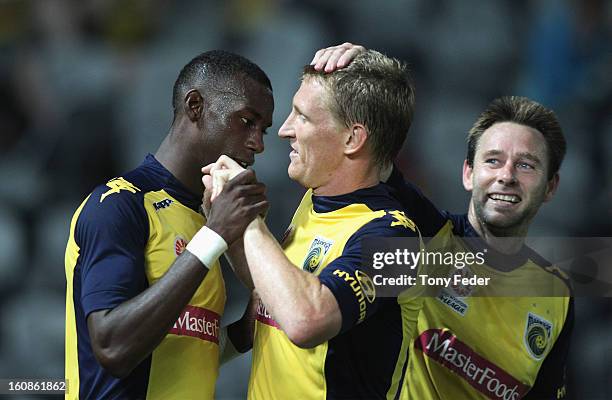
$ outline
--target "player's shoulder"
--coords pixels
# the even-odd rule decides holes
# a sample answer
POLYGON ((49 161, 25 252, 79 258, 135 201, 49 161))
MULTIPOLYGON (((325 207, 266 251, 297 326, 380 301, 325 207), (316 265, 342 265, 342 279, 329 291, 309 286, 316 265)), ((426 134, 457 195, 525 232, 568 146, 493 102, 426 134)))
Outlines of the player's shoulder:
POLYGON ((398 207, 396 208, 388 208, 377 212, 381 215, 374 218, 362 226, 355 232, 355 236, 363 238, 364 237, 411 237, 418 236, 418 228, 415 222, 406 215, 405 211, 398 207))
POLYGON ((433 237, 447 224, 447 216, 435 206, 423 192, 415 185, 405 180, 398 169, 395 166, 391 175, 386 184, 390 189, 391 194, 400 204, 401 209, 416 223, 424 237, 433 237))
POLYGON ((113 205, 117 205, 133 203, 142 203, 143 196, 148 192, 158 190, 163 187, 163 182, 154 169, 156 162, 153 157, 149 155, 141 165, 130 171, 110 179, 106 182, 95 187, 90 196, 89 201, 112 207, 113 205))
POLYGON ((131 204, 142 204, 142 199, 148 188, 145 181, 141 178, 141 174, 132 171, 110 179, 106 182, 94 188, 89 198, 89 203, 96 203, 100 209, 119 207, 131 204))
POLYGON ((111 178, 106 182, 95 187, 82 206, 77 212, 79 225, 87 222, 101 225, 112 222, 137 223, 146 218, 146 212, 144 204, 144 195, 149 191, 154 189, 152 180, 147 175, 147 170, 142 165, 137 168, 121 175, 111 178))

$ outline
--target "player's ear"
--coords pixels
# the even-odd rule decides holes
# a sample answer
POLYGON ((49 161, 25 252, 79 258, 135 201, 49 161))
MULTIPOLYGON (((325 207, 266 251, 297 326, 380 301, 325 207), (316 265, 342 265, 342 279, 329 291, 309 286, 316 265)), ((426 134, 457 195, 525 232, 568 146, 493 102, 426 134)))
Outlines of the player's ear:
POLYGON ((353 124, 347 133, 346 137, 345 148, 345 154, 349 155, 353 155, 363 149, 367 141, 368 135, 366 128, 361 124, 353 124))
POLYGON ((553 177, 547 182, 546 193, 545 192, 544 202, 546 202, 550 201, 553 197, 558 187, 559 183, 560 177, 558 173, 555 173, 553 177))
POLYGON ((472 191, 473 187, 472 179, 473 173, 473 169, 469 164, 467 159, 465 159, 463 164, 463 168, 462 175, 463 185, 466 191, 472 191))
POLYGON ((201 95, 197 89, 192 89, 186 93, 184 101, 185 110, 186 114, 191 121, 195 122, 199 121, 202 115, 204 106, 204 102, 201 95))

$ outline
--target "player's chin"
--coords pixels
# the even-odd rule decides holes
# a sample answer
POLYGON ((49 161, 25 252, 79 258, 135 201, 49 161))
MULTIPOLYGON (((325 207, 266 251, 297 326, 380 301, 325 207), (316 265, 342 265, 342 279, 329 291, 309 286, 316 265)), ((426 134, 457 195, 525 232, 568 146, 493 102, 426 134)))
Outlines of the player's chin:
POLYGON ((302 175, 299 168, 292 162, 288 165, 288 170, 287 170, 289 178, 291 179, 299 182, 300 180, 301 175, 302 175))
POLYGON ((486 213, 486 219, 487 224, 491 226, 499 229, 503 229, 510 228, 516 225, 517 221, 520 220, 520 215, 515 212, 509 212, 507 209, 502 211, 491 211, 486 213))

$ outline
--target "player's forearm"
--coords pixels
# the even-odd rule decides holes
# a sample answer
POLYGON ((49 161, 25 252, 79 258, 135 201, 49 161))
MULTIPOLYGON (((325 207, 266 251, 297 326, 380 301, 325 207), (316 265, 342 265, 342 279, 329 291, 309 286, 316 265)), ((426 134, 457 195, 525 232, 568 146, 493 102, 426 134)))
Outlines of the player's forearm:
POLYGON ((258 218, 247 229, 244 236, 245 252, 255 287, 267 309, 290 339, 297 345, 301 347, 311 347, 325 341, 337 334, 342 319, 338 322, 339 309, 332 294, 323 286, 318 278, 295 267, 285 255, 280 246, 271 234, 262 220, 258 218))
POLYGON ((244 249, 243 240, 239 239, 230 246, 225 255, 233 271, 237 277, 249 290, 253 290, 254 286, 247 262, 244 249))
POLYGON ((118 376, 126 376, 156 348, 176 321, 182 311, 191 298, 206 275, 207 270, 195 256, 186 251, 177 258, 172 266, 162 278, 146 290, 115 308, 90 314, 88 324, 94 350, 99 361, 112 374, 118 376))

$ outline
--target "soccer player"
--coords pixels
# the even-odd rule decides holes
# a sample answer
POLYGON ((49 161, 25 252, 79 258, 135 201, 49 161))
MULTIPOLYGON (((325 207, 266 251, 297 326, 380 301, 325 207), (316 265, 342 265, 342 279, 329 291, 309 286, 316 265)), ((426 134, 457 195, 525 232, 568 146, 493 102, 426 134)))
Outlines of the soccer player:
MULTIPOLYGON (((420 399, 471 399, 478 398, 521 399, 562 399, 566 397, 565 375, 566 361, 574 319, 573 300, 567 277, 524 243, 531 223, 542 204, 551 200, 559 184, 559 172, 566 150, 566 143, 555 113, 535 101, 521 97, 503 97, 494 100, 478 118, 468 136, 468 152, 463 168, 463 185, 472 194, 467 215, 444 214, 453 222, 455 236, 463 239, 435 243, 444 246, 450 244, 454 253, 477 253, 487 249, 484 265, 467 266, 460 272, 463 277, 484 276, 494 279, 489 286, 481 288, 458 284, 444 290, 435 298, 427 298, 418 319, 418 335, 410 349, 410 359, 401 398, 420 399)), ((436 208, 426 199, 414 197, 414 186, 404 182, 399 172, 395 168, 389 178, 386 170, 382 177, 395 190, 404 207, 410 209, 415 223, 436 218, 436 208)), ((345 49, 353 51, 341 61, 346 64, 364 49, 345 43, 345 49)), ((330 56, 321 52, 316 67, 320 70, 330 56)))
MULTIPOLYGON (((455 236, 464 238, 453 241, 455 252, 485 253, 484 263, 467 266, 460 272, 463 277, 486 276, 493 279, 488 286, 457 284, 443 289, 437 297, 426 299, 418 319, 417 335, 411 348, 407 376, 400 399, 562 399, 566 397, 565 368, 573 322, 573 301, 567 277, 523 243, 530 225, 541 205, 552 199, 559 182, 559 169, 565 153, 566 146, 560 125, 554 113, 535 101, 521 97, 503 97, 494 100, 480 116, 469 132, 467 156, 463 166, 463 185, 471 194, 468 213, 463 215, 448 215, 453 223, 455 236), (497 297, 501 294, 515 297, 497 297)), ((400 181, 391 184, 401 188, 400 181)))
MULTIPOLYGON (((279 136, 288 140, 291 146, 289 176, 308 189, 291 222, 282 243, 275 242, 261 218, 254 219, 244 233, 244 247, 251 276, 261 301, 256 322, 252 371, 249 384, 249 399, 393 398, 400 393, 408 361, 408 350, 421 301, 410 293, 400 298, 377 298, 372 283, 361 267, 361 240, 370 237, 420 237, 419 231, 450 234, 451 223, 441 216, 423 222, 423 226, 416 226, 395 198, 392 188, 379 182, 381 172, 388 169, 403 143, 412 120, 414 97, 413 87, 404 64, 369 49, 358 55, 348 67, 329 73, 318 71, 312 66, 305 67, 300 88, 293 98, 292 111, 280 129, 279 136)), ((213 206, 222 201, 217 184, 241 170, 240 165, 223 156, 217 163, 204 168, 206 187, 213 185, 213 206)), ((327 54, 333 64, 346 62, 343 56, 327 54)), ((411 196, 416 204, 420 201, 418 192, 414 191, 411 196)), ((312 62, 320 69, 325 63, 319 59, 312 62)))
POLYGON ((242 235, 247 224, 267 208, 263 185, 256 181, 253 171, 246 171, 226 186, 219 198, 219 205, 211 206, 207 220, 198 212, 202 197, 201 166, 214 162, 221 154, 228 154, 245 166, 253 164, 254 155, 263 151, 263 132, 272 123, 273 101, 270 81, 261 69, 242 57, 219 50, 200 54, 183 68, 174 84, 173 99, 174 119, 168 135, 154 155, 148 155, 139 167, 94 189, 77 210, 72 219, 65 260, 67 285, 66 306, 66 377, 69 383, 68 398, 137 398, 162 399, 213 398, 220 349, 227 337, 241 337, 231 331, 245 328, 243 320, 229 326, 227 335, 219 325, 225 302, 225 288, 217 258, 242 235))

